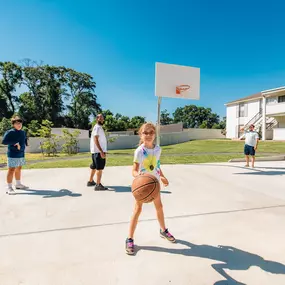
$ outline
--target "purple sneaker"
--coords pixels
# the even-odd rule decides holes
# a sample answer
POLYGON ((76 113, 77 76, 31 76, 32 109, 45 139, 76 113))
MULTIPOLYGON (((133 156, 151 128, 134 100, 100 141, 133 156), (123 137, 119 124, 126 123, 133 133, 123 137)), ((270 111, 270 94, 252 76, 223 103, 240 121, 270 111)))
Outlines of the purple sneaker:
POLYGON ((167 228, 163 233, 161 229, 160 231, 160 235, 163 239, 164 238, 173 243, 177 242, 176 241, 174 237, 168 230, 167 228))
POLYGON ((127 254, 130 255, 134 255, 134 240, 130 238, 127 238, 126 241, 126 245, 125 249, 127 254))

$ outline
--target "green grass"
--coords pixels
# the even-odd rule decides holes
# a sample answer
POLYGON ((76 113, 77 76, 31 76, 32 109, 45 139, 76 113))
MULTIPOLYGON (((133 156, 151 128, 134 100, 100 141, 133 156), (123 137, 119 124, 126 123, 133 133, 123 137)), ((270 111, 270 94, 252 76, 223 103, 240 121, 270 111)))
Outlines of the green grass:
MULTIPOLYGON (((38 163, 28 164, 23 168, 28 169, 49 168, 65 168, 84 167, 88 167, 91 163, 91 157, 90 154, 88 158, 78 159, 61 160, 53 161, 40 162, 38 163)), ((132 157, 128 155, 126 156, 121 155, 119 156, 113 155, 109 155, 107 161, 107 166, 123 166, 132 165, 132 157)))
MULTIPOLYGON (((162 147, 163 151, 162 150, 161 164, 183 164, 198 163, 221 162, 226 162, 233 158, 239 158, 243 157, 243 151, 244 141, 218 140, 198 140, 194 141, 190 141, 185 143, 162 147)), ((91 161, 90 153, 80 153, 75 155, 69 156, 65 154, 59 154, 55 157, 43 157, 42 154, 26 154, 26 158, 28 163, 25 167, 26 169, 39 168, 52 168, 87 167, 90 165, 91 161), (38 159, 39 163, 35 163, 38 159)), ((132 165, 134 149, 128 149, 126 150, 113 150, 108 152, 107 166, 119 166, 132 165)), ((285 154, 285 142, 275 142, 267 141, 265 142, 260 142, 257 154, 259 156, 270 153, 273 155, 280 153, 285 154)), ((6 162, 6 155, 2 154, 0 157, 0 163, 6 162)))
MULTIPOLYGON (((182 156, 170 156, 162 155, 161 162, 163 164, 183 164, 215 162, 226 162, 232 158, 244 157, 241 155, 204 155, 182 156)), ((28 169, 51 168, 62 168, 85 167, 89 167, 91 160, 89 157, 84 159, 73 159, 67 160, 51 161, 41 162, 33 164, 28 164, 23 168, 28 169)), ((109 155, 107 159, 107 166, 131 166, 133 161, 132 156, 128 155, 122 155, 118 156, 114 155, 109 155)))
MULTIPOLYGON (((80 157, 88 157, 91 155, 88 153, 80 153, 73 155, 69 155, 61 153, 59 153, 55 156, 48 156, 44 155, 44 156, 40 153, 26 153, 25 155, 26 161, 46 160, 56 160, 60 158, 71 158, 69 159, 80 157)), ((7 161, 7 157, 5 153, 1 153, 3 154, 0 154, 0 163, 3 163, 7 161)))
MULTIPOLYGON (((212 153, 238 153, 243 152, 244 141, 236 141, 224 139, 218 139, 216 140, 195 140, 184 143, 167 146, 162 147, 163 153, 167 152, 169 154, 178 154, 201 153, 205 152, 212 153)), ((267 153, 285 153, 285 143, 281 142, 265 141, 266 142, 259 141, 258 154, 267 153)), ((109 151, 109 153, 114 154, 127 154, 132 155, 134 150, 126 149, 128 150, 119 150, 109 151)))
MULTIPOLYGON (((166 146, 162 148, 169 153, 182 153, 215 152, 222 152, 226 153, 237 152, 242 152, 244 145, 244 141, 220 140, 195 140, 184 143, 175 145, 166 146)), ((258 153, 285 153, 285 142, 273 142, 267 141, 263 142, 259 142, 258 153)))

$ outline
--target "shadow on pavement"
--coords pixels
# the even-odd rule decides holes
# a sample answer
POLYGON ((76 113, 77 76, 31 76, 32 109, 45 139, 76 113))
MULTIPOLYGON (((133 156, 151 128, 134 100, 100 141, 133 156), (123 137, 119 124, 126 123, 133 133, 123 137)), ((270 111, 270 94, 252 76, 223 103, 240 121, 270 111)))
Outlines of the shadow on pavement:
POLYGON ((237 175, 266 175, 270 176, 283 175, 285 174, 285 171, 254 171, 256 172, 252 172, 236 173, 233 174, 237 175))
POLYGON ((225 270, 248 270, 252 266, 256 266, 265 271, 274 274, 285 274, 285 265, 281 263, 264 259, 259 255, 244 251, 240 249, 230 246, 219 246, 217 247, 209 245, 199 245, 195 244, 185 241, 181 240, 177 240, 177 244, 185 245, 188 248, 178 249, 171 249, 153 246, 137 246, 137 252, 143 250, 161 252, 173 254, 177 254, 192 257, 197 257, 209 259, 219 262, 212 264, 212 268, 227 280, 216 281, 213 285, 219 285, 234 284, 245 285, 244 283, 240 283, 225 272, 225 270))
MULTIPOLYGON (((115 191, 117 193, 122 193, 131 192, 131 187, 129 186, 108 186, 106 187, 110 190, 108 191, 115 191)), ((161 189, 160 193, 165 194, 170 194, 173 192, 162 190, 161 189)))
POLYGON ((43 190, 27 189, 27 190, 19 192, 21 190, 17 190, 17 196, 18 195, 29 195, 44 196, 41 198, 57 198, 66 196, 73 197, 79 197, 83 195, 79 193, 74 193, 69 190, 65 189, 62 189, 58 191, 54 190, 43 190))
POLYGON ((281 170, 285 170, 285 168, 283 167, 258 167, 257 165, 256 169, 270 169, 281 170))

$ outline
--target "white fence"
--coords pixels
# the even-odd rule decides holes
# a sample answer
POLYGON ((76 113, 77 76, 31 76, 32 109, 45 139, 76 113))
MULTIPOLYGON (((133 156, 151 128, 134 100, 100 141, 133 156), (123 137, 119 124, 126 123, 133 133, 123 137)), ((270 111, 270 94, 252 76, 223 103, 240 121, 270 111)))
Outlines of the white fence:
MULTIPOLYGON (((221 130, 211 129, 187 129, 182 132, 161 134, 161 146, 186 142, 191 140, 208 139, 216 139, 225 138, 225 136, 221 134, 221 130)), ((137 147, 139 142, 139 137, 134 135, 132 136, 120 136, 115 139, 115 141, 108 144, 108 150, 124 149, 128 149, 137 147)), ((40 152, 40 146, 41 138, 29 138, 29 145, 27 148, 27 152, 35 153, 40 152)), ((82 139, 82 137, 79 141, 79 146, 80 152, 90 152, 90 138, 82 139)), ((63 142, 60 142, 61 146, 63 142)))

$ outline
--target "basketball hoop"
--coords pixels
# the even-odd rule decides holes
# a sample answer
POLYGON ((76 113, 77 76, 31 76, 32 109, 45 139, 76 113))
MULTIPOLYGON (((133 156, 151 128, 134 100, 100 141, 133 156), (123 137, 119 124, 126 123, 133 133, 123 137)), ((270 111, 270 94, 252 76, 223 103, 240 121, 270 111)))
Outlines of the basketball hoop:
POLYGON ((176 95, 180 95, 185 92, 186 92, 190 89, 190 85, 178 85, 180 86, 176 86, 176 95))

